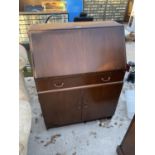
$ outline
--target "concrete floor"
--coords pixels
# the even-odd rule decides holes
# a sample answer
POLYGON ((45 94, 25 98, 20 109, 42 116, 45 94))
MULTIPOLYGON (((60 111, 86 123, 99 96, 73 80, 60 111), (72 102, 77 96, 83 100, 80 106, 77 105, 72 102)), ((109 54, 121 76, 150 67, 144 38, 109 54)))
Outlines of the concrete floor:
MULTIPOLYGON (((131 120, 127 116, 126 105, 125 90, 129 90, 134 89, 134 84, 129 83, 125 82, 121 93, 116 111, 112 119, 106 120, 98 120, 90 122, 72 125, 46 130, 41 112, 40 106, 38 101, 37 94, 33 78, 29 77, 24 79, 25 80, 30 98, 31 105, 32 109, 32 127, 28 145, 28 155, 116 155, 116 147, 120 144, 127 129, 129 125, 131 120)), ((130 42, 126 44, 127 52, 127 61, 134 61, 134 42, 130 42)))

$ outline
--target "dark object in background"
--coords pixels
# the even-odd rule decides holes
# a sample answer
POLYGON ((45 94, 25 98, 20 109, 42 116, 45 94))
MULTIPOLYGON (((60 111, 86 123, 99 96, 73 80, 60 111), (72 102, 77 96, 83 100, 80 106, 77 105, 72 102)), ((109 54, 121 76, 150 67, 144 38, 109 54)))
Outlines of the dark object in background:
POLYGON ((25 5, 24 7, 24 11, 27 12, 36 12, 43 11, 44 8, 40 5, 34 5, 36 6, 29 5, 25 5))
POLYGON ((41 24, 31 25, 29 32, 31 52, 33 63, 32 62, 34 77, 35 81, 40 104, 45 122, 47 128, 56 127, 69 124, 94 120, 103 118, 112 117, 115 111, 121 91, 123 83, 124 75, 126 71, 126 58, 125 49, 124 30, 124 26, 115 22, 108 21, 106 22, 91 22, 65 23, 41 24))
POLYGON ((135 63, 133 62, 129 62, 128 64, 129 74, 127 78, 127 81, 133 83, 135 83, 135 63))
POLYGON ((29 51, 30 49, 29 43, 20 43, 21 45, 25 47, 26 51, 29 51))
POLYGON ((87 13, 81 12, 79 17, 75 17, 74 20, 74 22, 80 22, 89 21, 93 21, 93 17, 89 17, 88 18, 87 13))
POLYGON ((117 148, 117 154, 120 155, 135 155, 135 116, 134 116, 130 125, 128 129, 126 134, 125 135, 121 144, 121 146, 120 144, 117 148))
POLYGON ((87 15, 87 13, 83 12, 81 12, 80 15, 80 17, 86 17, 87 15))
POLYGON ((48 16, 48 17, 45 21, 46 24, 50 18, 54 16, 52 15, 48 16))

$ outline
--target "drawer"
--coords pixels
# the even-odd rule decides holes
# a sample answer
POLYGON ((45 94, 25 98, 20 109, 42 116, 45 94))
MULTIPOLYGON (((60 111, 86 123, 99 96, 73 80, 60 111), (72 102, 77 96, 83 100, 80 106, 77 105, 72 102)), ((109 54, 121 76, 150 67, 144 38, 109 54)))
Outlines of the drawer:
POLYGON ((88 85, 95 84, 106 83, 118 81, 122 81, 124 77, 125 71, 123 70, 119 70, 117 71, 110 71, 95 73, 82 74, 69 76, 54 77, 40 78, 36 78, 35 80, 36 86, 38 91, 42 91, 54 89, 68 88, 73 87, 88 85))

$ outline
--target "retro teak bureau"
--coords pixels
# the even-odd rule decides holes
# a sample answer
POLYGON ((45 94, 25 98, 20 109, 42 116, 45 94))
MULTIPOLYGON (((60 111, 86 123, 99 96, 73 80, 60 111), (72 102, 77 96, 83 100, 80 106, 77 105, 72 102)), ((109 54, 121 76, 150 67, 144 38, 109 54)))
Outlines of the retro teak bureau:
POLYGON ((32 25, 29 30, 30 47, 32 59, 33 74, 35 81, 39 99, 45 122, 47 128, 85 121, 88 121, 112 116, 114 114, 122 87, 126 66, 126 56, 125 47, 124 26, 113 21, 107 21, 105 22, 87 22, 55 24, 44 24, 32 25))

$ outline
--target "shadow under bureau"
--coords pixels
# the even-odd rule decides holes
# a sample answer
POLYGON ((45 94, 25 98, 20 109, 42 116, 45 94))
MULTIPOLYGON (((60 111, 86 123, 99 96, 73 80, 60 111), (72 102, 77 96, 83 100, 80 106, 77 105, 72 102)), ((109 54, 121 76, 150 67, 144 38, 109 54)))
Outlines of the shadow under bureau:
POLYGON ((125 46, 124 29, 123 25, 117 23, 112 21, 108 21, 104 22, 87 22, 55 24, 44 24, 32 25, 29 30, 30 48, 32 61, 33 73, 42 110, 45 122, 47 128, 85 121, 88 121, 112 116, 114 114, 122 87, 126 66, 126 57, 125 46))

